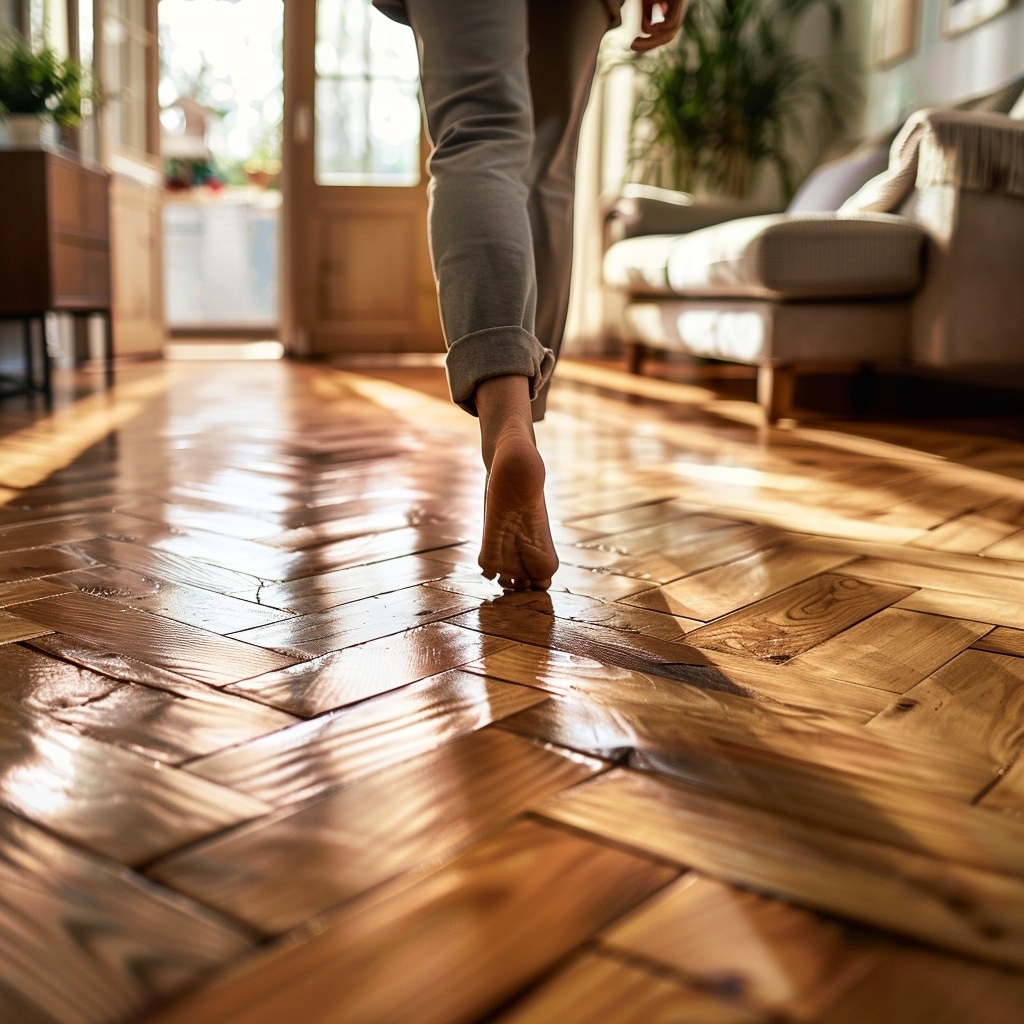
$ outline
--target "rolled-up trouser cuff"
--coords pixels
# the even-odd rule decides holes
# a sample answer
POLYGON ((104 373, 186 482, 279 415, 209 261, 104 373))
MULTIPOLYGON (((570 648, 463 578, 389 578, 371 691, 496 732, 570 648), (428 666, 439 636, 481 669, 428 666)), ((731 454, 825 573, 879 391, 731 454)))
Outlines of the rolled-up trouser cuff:
POLYGON ((447 351, 446 366, 452 401, 473 415, 477 414, 474 397, 477 386, 484 380, 500 376, 521 375, 529 378, 531 401, 535 398, 551 375, 555 364, 554 352, 544 347, 530 332, 519 326, 508 326, 481 330, 467 335, 454 342, 447 351))

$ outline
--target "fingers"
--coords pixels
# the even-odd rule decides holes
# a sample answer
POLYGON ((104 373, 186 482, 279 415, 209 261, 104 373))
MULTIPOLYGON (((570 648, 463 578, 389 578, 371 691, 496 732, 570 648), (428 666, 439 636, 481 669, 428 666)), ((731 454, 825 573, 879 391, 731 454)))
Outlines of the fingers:
POLYGON ((642 0, 641 34, 630 44, 633 51, 645 52, 666 44, 676 37, 681 26, 688 0, 642 0))

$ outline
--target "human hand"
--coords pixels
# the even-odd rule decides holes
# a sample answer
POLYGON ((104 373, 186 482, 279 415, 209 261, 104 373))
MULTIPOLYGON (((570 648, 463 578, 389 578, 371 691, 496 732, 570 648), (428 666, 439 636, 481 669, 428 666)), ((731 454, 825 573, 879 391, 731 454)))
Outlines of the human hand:
POLYGON ((631 47, 634 51, 643 52, 651 50, 670 42, 677 35, 689 0, 642 0, 641 34, 632 42, 631 47))

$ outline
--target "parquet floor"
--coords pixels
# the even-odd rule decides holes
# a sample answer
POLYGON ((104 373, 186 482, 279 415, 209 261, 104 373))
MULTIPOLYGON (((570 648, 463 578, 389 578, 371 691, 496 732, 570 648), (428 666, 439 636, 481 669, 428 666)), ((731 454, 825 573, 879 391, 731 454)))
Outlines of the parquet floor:
POLYGON ((1024 1019, 1024 568, 1024 444, 949 425, 814 418, 784 430, 760 427, 754 405, 719 398, 701 386, 632 379, 594 366, 565 364, 542 434, 562 565, 551 593, 502 596, 474 570, 482 485, 472 421, 440 399, 439 370, 349 370, 280 363, 166 363, 122 369, 115 391, 66 395, 50 415, 0 406, 0 1014, 2 1024, 320 1024, 326 1022, 598 1024, 1020 1024, 1024 1019))

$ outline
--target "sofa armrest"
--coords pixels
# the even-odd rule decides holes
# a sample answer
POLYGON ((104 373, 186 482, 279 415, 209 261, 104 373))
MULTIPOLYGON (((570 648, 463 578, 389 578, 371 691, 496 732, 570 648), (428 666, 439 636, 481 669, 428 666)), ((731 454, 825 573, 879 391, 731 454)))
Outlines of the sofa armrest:
POLYGON ((924 108, 911 115, 892 144, 887 170, 869 181, 840 208, 844 212, 895 212, 910 198, 913 190, 940 185, 982 192, 1000 192, 1024 197, 1024 122, 1001 114, 940 108, 924 108))
POLYGON ((656 187, 631 184, 602 201, 604 225, 604 245, 606 249, 615 242, 627 238, 646 235, 682 234, 738 218, 778 212, 778 207, 741 200, 697 200, 690 194, 656 187))
POLYGON ((925 121, 926 125, 920 144, 916 182, 917 188, 944 186, 1024 197, 1024 121, 997 114, 960 111, 932 111, 925 121))

